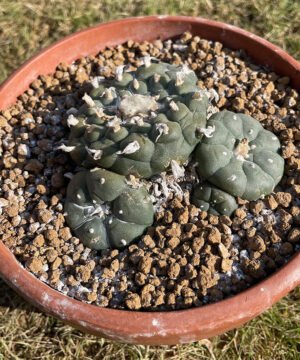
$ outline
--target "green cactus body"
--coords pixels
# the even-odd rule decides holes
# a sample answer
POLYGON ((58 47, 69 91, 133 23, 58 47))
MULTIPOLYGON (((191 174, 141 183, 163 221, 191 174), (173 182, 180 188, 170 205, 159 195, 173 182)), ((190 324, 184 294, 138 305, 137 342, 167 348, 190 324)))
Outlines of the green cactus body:
POLYGON ((279 139, 272 133, 264 129, 259 122, 249 116, 242 114, 238 114, 228 111, 222 111, 210 117, 207 123, 206 129, 201 129, 205 136, 197 147, 194 154, 194 159, 198 164, 197 171, 202 178, 226 192, 234 196, 238 196, 247 200, 257 200, 258 198, 271 193, 282 177, 284 170, 284 160, 278 153, 280 146, 279 139))
POLYGON ((153 223, 154 209, 149 195, 144 185, 137 188, 129 186, 124 176, 99 168, 80 172, 73 177, 68 186, 65 206, 66 218, 69 225, 79 239, 87 246, 93 249, 100 250, 108 248, 118 248, 126 246, 137 237, 141 235, 147 227, 153 223))
POLYGON ((87 168, 100 167, 108 169, 122 175, 132 174, 139 177, 146 178, 166 170, 172 159, 182 163, 187 160, 201 138, 196 129, 205 127, 208 102, 208 97, 196 86, 197 78, 194 72, 185 66, 177 66, 164 63, 153 64, 145 61, 145 65, 140 67, 134 72, 123 72, 118 68, 116 78, 104 81, 88 95, 83 96, 85 103, 80 109, 78 115, 69 117, 68 122, 71 130, 68 145, 66 149, 77 163, 87 168))
POLYGON ((207 211, 215 215, 221 215, 219 214, 230 216, 233 212, 238 206, 236 201, 234 197, 226 192, 223 191, 207 183, 203 183, 205 184, 198 185, 193 192, 192 197, 192 201, 196 206, 200 208, 201 211, 207 211))

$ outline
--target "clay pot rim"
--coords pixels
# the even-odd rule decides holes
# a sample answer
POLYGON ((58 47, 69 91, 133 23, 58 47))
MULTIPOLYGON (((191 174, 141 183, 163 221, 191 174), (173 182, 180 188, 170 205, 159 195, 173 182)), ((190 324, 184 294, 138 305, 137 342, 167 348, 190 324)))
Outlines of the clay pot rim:
MULTIPOLYGON (((200 338, 213 336, 224 332, 240 325, 264 311, 294 288, 300 283, 300 253, 296 254, 289 262, 269 277, 239 294, 216 303, 185 310, 180 310, 153 312, 121 310, 99 307, 82 302, 66 296, 43 283, 18 263, 11 251, 0 241, 0 274, 5 281, 25 298, 44 311, 80 328, 85 331, 116 340, 130 343, 149 344, 166 344, 185 343, 199 340, 200 338)), ((6 101, 4 95, 14 81, 18 81, 25 71, 46 54, 54 53, 57 48, 96 29, 129 25, 133 26, 139 22, 158 22, 175 23, 190 25, 201 25, 218 29, 231 34, 237 34, 254 42, 270 50, 291 67, 290 73, 294 73, 297 78, 300 74, 300 64, 283 50, 263 39, 249 32, 234 26, 201 18, 178 16, 150 16, 146 17, 128 18, 98 25, 71 35, 49 46, 27 61, 3 83, 0 89, 0 108, 4 108, 10 105, 19 94, 11 95, 10 101, 6 101)))

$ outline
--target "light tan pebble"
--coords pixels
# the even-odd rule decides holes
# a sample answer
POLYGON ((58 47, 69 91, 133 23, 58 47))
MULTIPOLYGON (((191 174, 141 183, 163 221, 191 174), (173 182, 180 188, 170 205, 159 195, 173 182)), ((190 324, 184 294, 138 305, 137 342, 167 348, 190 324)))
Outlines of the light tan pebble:
POLYGON ((243 219, 247 216, 247 214, 245 210, 241 208, 239 208, 235 210, 235 215, 240 218, 243 219))
POLYGON ((17 204, 16 205, 12 205, 6 208, 6 212, 8 216, 12 218, 18 215, 19 212, 19 208, 17 204))
POLYGON ((253 236, 255 237, 250 237, 248 240, 248 244, 249 248, 255 251, 257 251, 261 253, 265 251, 266 249, 266 245, 262 237, 258 235, 253 236))
POLYGON ((296 148, 294 144, 292 143, 294 142, 289 141, 286 145, 282 147, 282 156, 284 159, 288 159, 289 158, 293 155, 294 155, 296 148))
POLYGON ((86 264, 85 266, 89 271, 93 271, 95 269, 96 263, 94 260, 89 260, 86 264))
POLYGON ((90 302, 95 302, 97 299, 97 293, 95 292, 90 292, 86 294, 87 301, 90 302))
POLYGON ((221 243, 218 245, 218 249, 219 255, 223 258, 227 258, 231 255, 230 254, 228 250, 224 245, 225 244, 221 243))
POLYGON ((169 305, 175 305, 176 303, 176 295, 173 293, 168 293, 166 299, 166 303, 169 305))
POLYGON ((57 259, 58 255, 58 251, 54 249, 49 249, 46 253, 46 257, 48 262, 52 263, 57 259))
POLYGON ((170 224, 168 223, 172 223, 173 219, 173 215, 171 211, 167 210, 168 211, 165 211, 164 215, 164 219, 165 223, 170 224))
POLYGON ((268 93, 266 94, 270 94, 274 91, 275 87, 273 82, 271 81, 269 82, 268 82, 265 88, 265 91, 268 93))
POLYGON ((55 238, 50 239, 52 240, 48 240, 49 245, 54 247, 56 248, 60 248, 61 246, 61 240, 57 237, 55 238))
POLYGON ((185 208, 179 210, 178 215, 178 220, 179 224, 187 224, 189 220, 189 212, 187 207, 183 207, 185 208))
POLYGON ((37 187, 37 192, 42 195, 47 193, 47 189, 46 186, 42 184, 38 184, 37 187))
POLYGON ((51 211, 46 209, 39 209, 37 213, 38 219, 41 224, 47 224, 53 219, 53 215, 51 211))
POLYGON ((47 240, 52 240, 58 237, 58 235, 57 231, 56 231, 52 229, 49 229, 45 231, 45 236, 47 240))
POLYGON ((191 247, 194 252, 196 253, 200 252, 200 251, 204 245, 205 241, 204 237, 202 236, 198 236, 200 237, 196 237, 193 239, 191 247))
POLYGON ((145 235, 142 239, 143 244, 147 247, 151 249, 155 247, 155 242, 150 235, 145 235))
POLYGON ((114 278, 115 274, 115 270, 114 272, 113 270, 108 268, 104 268, 102 273, 102 277, 107 279, 111 279, 114 278))
POLYGON ((138 265, 138 270, 143 273, 148 274, 150 272, 152 264, 153 261, 151 257, 142 257, 139 262, 138 265))
POLYGON ((63 255, 62 259, 64 267, 65 266, 72 266, 74 263, 71 257, 67 255, 63 255))
POLYGON ((60 281, 61 271, 58 269, 52 271, 49 279, 51 285, 57 286, 57 285, 60 281))
POLYGON ((33 245, 37 247, 41 247, 45 244, 45 240, 43 235, 41 234, 40 234, 36 236, 33 241, 33 245))
POLYGON ((0 197, 0 207, 7 207, 9 205, 9 201, 6 199, 2 197, 1 199, 0 197))
POLYGON ((91 277, 91 272, 86 266, 82 265, 81 265, 76 268, 76 273, 78 277, 78 279, 82 279, 80 280, 85 283, 89 281, 91 277))
POLYGON ((209 232, 208 237, 207 235, 207 240, 212 244, 219 244, 221 241, 221 234, 220 232, 217 228, 213 227, 209 232))
POLYGON ((284 192, 277 192, 275 195, 275 196, 277 203, 278 203, 284 207, 288 207, 290 204, 292 200, 292 195, 290 193, 284 192))
POLYGON ((187 264, 185 268, 185 274, 187 279, 192 279, 196 278, 197 274, 197 272, 193 265, 191 264, 187 264))
POLYGON ((222 272, 227 273, 225 272, 231 271, 232 268, 233 260, 226 258, 227 259, 222 259, 221 264, 221 268, 222 272))
POLYGON ((212 214, 208 214, 208 222, 213 225, 218 225, 219 223, 219 216, 214 215, 212 214))
POLYGON ((158 292, 154 294, 153 297, 154 304, 152 305, 155 307, 162 305, 165 303, 165 294, 162 292, 158 292))
POLYGON ((277 215, 281 218, 279 219, 284 223, 290 223, 292 222, 292 218, 293 218, 291 214, 285 210, 281 208, 277 211, 277 215))
POLYGON ((75 279, 76 278, 72 275, 69 275, 67 279, 67 285, 72 286, 77 286, 79 285, 79 281, 75 279))
POLYGON ((173 237, 171 238, 167 241, 167 245, 172 249, 175 249, 180 243, 180 239, 177 237, 173 237))
POLYGON ((30 150, 28 146, 29 145, 24 144, 20 144, 17 149, 18 156, 19 155, 26 156, 30 156, 30 150))
POLYGON ((180 272, 180 268, 181 269, 179 264, 178 263, 174 263, 170 265, 167 273, 170 279, 175 279, 179 276, 180 272))
POLYGON ((43 259, 40 257, 35 257, 35 258, 28 259, 30 260, 26 263, 26 267, 32 272, 36 274, 40 273, 43 269, 43 259))
POLYGON ((181 228, 180 224, 173 222, 171 228, 167 229, 166 232, 166 236, 171 237, 180 237, 181 233, 181 228))
POLYGON ((63 228, 59 229, 59 232, 58 233, 60 238, 61 238, 65 241, 71 240, 72 236, 70 228, 66 227, 63 228))
POLYGON ((58 204, 60 200, 60 197, 56 195, 53 195, 50 200, 51 207, 52 206, 54 206, 58 204))
POLYGON ((131 310, 136 310, 140 309, 142 305, 141 304, 141 300, 139 295, 135 293, 131 293, 126 296, 125 301, 126 307, 131 310))
POLYGON ((62 262, 62 259, 59 257, 57 257, 53 262, 51 266, 52 270, 55 270, 59 268, 62 262))
POLYGON ((251 202, 250 204, 250 208, 252 212, 256 215, 259 215, 261 211, 264 207, 264 205, 263 201, 259 200, 255 202, 251 202))
POLYGON ((275 210, 278 206, 278 204, 273 195, 269 195, 265 200, 266 204, 271 210, 275 210))
POLYGON ((4 118, 6 117, 0 116, 0 129, 2 129, 8 126, 8 122, 7 119, 4 118))
POLYGON ((231 226, 232 222, 232 221, 229 216, 223 215, 221 215, 220 218, 220 223, 223 224, 228 225, 226 226, 231 226))

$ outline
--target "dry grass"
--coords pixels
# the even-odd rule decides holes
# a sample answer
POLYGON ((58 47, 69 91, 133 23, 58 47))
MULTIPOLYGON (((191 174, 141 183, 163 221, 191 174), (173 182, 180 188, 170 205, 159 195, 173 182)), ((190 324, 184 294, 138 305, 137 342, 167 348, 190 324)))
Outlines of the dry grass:
MULTIPOLYGON (((4 284, 0 280, 0 360, 15 359, 84 359, 130 359, 157 360, 169 359, 188 360, 195 359, 290 360, 300 359, 300 289, 298 289, 267 312, 242 328, 213 339, 187 345, 166 347, 134 346, 115 343, 84 334, 52 318, 40 313, 26 303, 4 284)), ((296 0, 227 0, 156 0, 152 1, 140 0, 88 0, 74 1, 52 0, 14 0, 0 0, 0 81, 4 80, 10 72, 39 49, 72 32, 106 20, 128 16, 158 14, 174 14, 202 16, 238 25, 266 38, 284 48, 296 58, 300 59, 300 3, 296 0)))
POLYGON ((229 332, 222 336, 188 345, 172 346, 137 346, 121 344, 83 334, 79 331, 72 328, 51 317, 44 315, 26 303, 4 284, 0 280, 0 359, 24 359, 33 360, 42 358, 46 360, 59 359, 102 360, 121 359, 158 360, 181 360, 214 359, 230 360, 234 359, 273 360, 296 360, 300 358, 300 289, 296 290, 289 296, 274 306, 267 312, 240 329, 229 332))
POLYGON ((74 1, 52 0, 32 0, 28 1, 22 0, 0 0, 0 46, 1 50, 0 75, 0 82, 12 71, 39 49, 68 34, 94 24, 112 19, 129 16, 159 14, 177 14, 208 17, 214 19, 234 24, 242 27, 260 35, 284 48, 296 57, 300 59, 300 4, 298 0, 230 0, 146 0, 88 0, 74 1))

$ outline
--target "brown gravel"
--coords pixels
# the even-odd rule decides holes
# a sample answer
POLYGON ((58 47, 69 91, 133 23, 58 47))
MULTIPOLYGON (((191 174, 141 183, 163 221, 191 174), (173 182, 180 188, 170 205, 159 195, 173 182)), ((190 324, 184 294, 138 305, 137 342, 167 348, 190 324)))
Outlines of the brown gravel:
POLYGON ((58 290, 77 299, 105 307, 150 310, 182 309, 217 301, 243 290, 270 274, 285 263, 300 247, 300 158, 299 154, 300 132, 300 109, 299 94, 291 88, 287 77, 280 77, 269 70, 253 64, 242 50, 234 51, 224 48, 221 43, 208 41, 186 33, 174 44, 171 40, 137 43, 131 41, 114 49, 107 49, 98 55, 79 59, 71 65, 60 64, 53 75, 42 76, 34 81, 29 88, 10 109, 0 112, 0 234, 4 242, 24 265, 39 278, 58 290), (81 96, 92 88, 90 79, 96 76, 111 76, 116 66, 126 63, 133 67, 141 63, 141 57, 148 54, 164 61, 178 64, 185 61, 196 71, 199 79, 199 87, 210 90, 212 104, 220 109, 228 109, 250 114, 280 138, 282 145, 282 154, 285 159, 285 175, 274 193, 261 200, 251 203, 239 199, 239 207, 232 217, 208 215, 189 203, 189 195, 186 191, 182 196, 171 196, 161 213, 156 213, 156 221, 139 241, 123 250, 107 250, 98 253, 84 247, 65 224, 63 213, 64 198, 69 174, 75 172, 75 166, 66 155, 54 149, 67 138, 66 118, 73 108, 81 105, 81 96))

